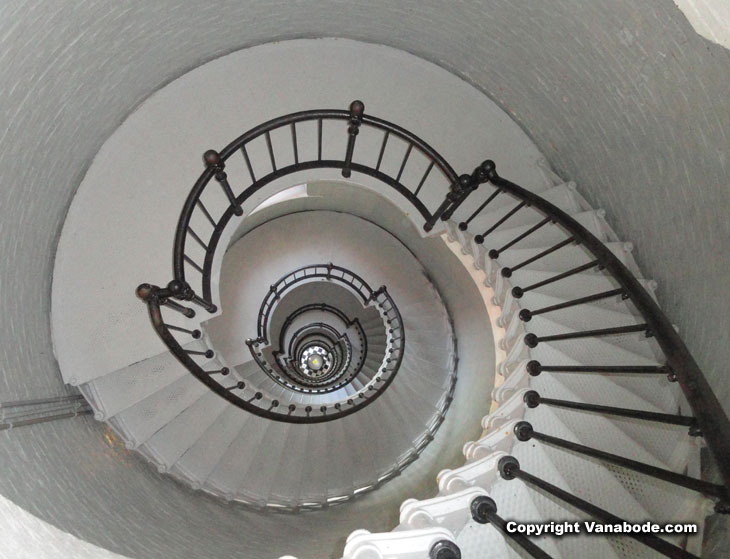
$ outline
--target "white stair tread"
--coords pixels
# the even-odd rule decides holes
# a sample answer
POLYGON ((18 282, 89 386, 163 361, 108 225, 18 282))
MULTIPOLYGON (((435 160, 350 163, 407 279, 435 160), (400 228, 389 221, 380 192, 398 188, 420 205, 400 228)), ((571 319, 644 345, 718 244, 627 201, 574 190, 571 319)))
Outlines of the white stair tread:
MULTIPOLYGON (((557 272, 561 273, 590 262, 596 259, 582 245, 570 244, 559 249, 554 252, 531 263, 530 268, 536 270, 557 272)), ((501 267, 514 267, 556 245, 548 245, 539 247, 509 250, 499 256, 498 262, 501 267)), ((605 245, 625 264, 631 264, 632 259, 625 249, 625 243, 617 242, 610 242, 605 245)), ((522 285, 521 280, 517 275, 522 269, 517 269, 513 275, 514 281, 520 280, 516 285, 522 285)))
POLYGON ((217 394, 211 391, 207 391, 194 403, 150 437, 144 444, 145 448, 163 464, 170 467, 198 440, 226 408, 229 404, 217 394))
POLYGON ((183 376, 190 374, 171 353, 165 352, 158 355, 132 365, 120 371, 116 371, 92 381, 85 386, 93 396, 97 408, 103 411, 105 417, 110 417, 133 405, 168 385, 183 376))
MULTIPOLYGON (((634 318, 604 310, 595 313, 595 315, 571 313, 565 311, 557 320, 552 314, 535 316, 528 322, 523 325, 528 332, 541 336, 568 334, 575 334, 592 330, 628 326, 635 326, 640 324, 634 318)), ((578 341, 591 348, 598 343, 606 343, 620 348, 650 360, 658 360, 661 356, 661 352, 654 347, 652 338, 647 338, 645 332, 632 332, 595 337, 576 338, 571 341, 578 341)), ((567 341, 539 342, 542 343, 563 344, 567 341)))
MULTIPOLYGON (((499 208, 493 208, 491 203, 469 224, 468 229, 472 234, 481 234, 503 217, 520 203, 517 199, 503 193, 494 198, 494 202, 501 198, 511 201, 499 208)), ((576 194, 575 190, 566 183, 543 191, 540 195, 545 199, 570 214, 579 213, 582 209, 580 201, 576 194)), ((524 207, 509 218, 504 224, 509 227, 514 227, 528 223, 536 223, 542 219, 542 214, 532 208, 524 207)), ((475 210, 479 205, 470 201, 468 206, 475 210)))
POLYGON ((192 375, 188 374, 183 376, 174 382, 155 393, 111 418, 111 423, 119 427, 132 441, 139 444, 145 441, 157 431, 176 417, 199 398, 208 391, 207 387, 192 375))
POLYGON ((203 484, 209 475, 235 438, 251 415, 233 406, 229 406, 204 433, 193 446, 188 449, 177 462, 175 466, 185 478, 203 484))
MULTIPOLYGON (((568 233, 561 227, 552 223, 547 223, 506 250, 511 250, 553 245, 568 237, 568 233)), ((530 223, 514 227, 509 227, 509 221, 486 237, 482 246, 485 250, 501 248, 529 230, 545 218, 541 218, 535 223, 530 223)), ((605 240, 607 231, 605 223, 599 214, 600 210, 592 210, 577 213, 571 216, 601 240, 605 240)))

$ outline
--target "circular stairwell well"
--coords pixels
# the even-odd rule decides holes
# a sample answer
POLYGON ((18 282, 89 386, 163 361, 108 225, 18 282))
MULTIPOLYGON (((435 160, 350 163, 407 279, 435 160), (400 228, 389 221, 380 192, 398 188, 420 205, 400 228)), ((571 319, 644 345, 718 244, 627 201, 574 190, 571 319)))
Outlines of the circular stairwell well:
MULTIPOLYGON (((605 244, 606 250, 652 291, 631 256, 631 244, 621 241, 598 210, 547 168, 534 146, 509 118, 463 82, 415 58, 383 48, 338 41, 299 41, 250 49, 214 61, 171 83, 142 105, 104 146, 78 191, 61 237, 54 278, 53 321, 55 348, 65 381, 79 388, 115 440, 149 464, 140 476, 157 476, 167 495, 188 505, 170 525, 189 530, 185 538, 168 537, 138 522, 139 543, 113 541, 104 545, 130 556, 167 556, 344 557, 348 559, 438 558, 516 557, 519 551, 485 520, 494 502, 502 516, 527 520, 583 518, 572 508, 511 480, 525 469, 631 520, 701 514, 709 501, 676 487, 648 492, 635 473, 537 443, 543 431, 574 444, 593 443, 600 432, 607 448, 621 448, 630 459, 675 472, 696 472, 698 461, 697 441, 680 429, 552 409, 539 395, 633 406, 657 414, 684 413, 688 405, 668 382, 660 348, 608 276, 590 270, 590 252, 530 203, 515 201, 493 168, 554 205, 605 244), (588 382, 578 369, 598 362, 653 374, 641 377, 597 375, 588 382), (343 84, 334 70, 363 60, 368 53, 368 72, 343 84), (576 309, 570 298, 612 288, 603 302, 576 309), (581 332, 608 326, 613 337, 585 340, 581 332), (565 269, 577 269, 567 284, 554 281, 565 269), (274 75, 257 72, 267 66, 282 70, 274 75), (107 309, 88 318, 88 309, 107 309), (306 60, 307 74, 296 73, 306 60)), ((538 541, 550 556, 653 557, 652 551, 629 539, 576 537, 538 541)), ((670 544, 695 549, 698 539, 673 538, 670 544)), ((153 518, 155 505, 142 505, 153 518)))
MULTIPOLYGON (((186 350, 208 371, 228 371, 213 377, 227 388, 246 382, 246 389, 231 392, 275 412, 329 416, 377 377, 397 346, 398 335, 377 303, 386 295, 396 307, 405 337, 397 372, 385 390, 360 410, 338 419, 310 424, 272 420, 238 408, 194 378, 162 345, 134 288, 143 283, 167 284, 176 223, 188 192, 205 164, 200 157, 208 148, 220 148, 266 116, 275 117, 292 110, 347 105, 359 95, 416 126, 453 129, 451 152, 469 166, 482 150, 460 136, 465 133, 505 155, 519 151, 526 164, 513 167, 526 181, 546 183, 534 146, 486 98, 443 71, 398 51, 343 41, 298 41, 243 51, 206 65, 157 93, 125 123, 100 152, 70 210, 59 249, 54 282, 54 334, 56 350, 66 381, 79 387, 95 408, 95 417, 110 426, 107 436, 127 448, 128 459, 141 460, 142 475, 160 478, 166 491, 188 503, 172 523, 185 527, 186 538, 169 538, 135 520, 136 541, 109 538, 98 543, 128 556, 146 556, 139 546, 153 546, 164 557, 176 549, 190 556, 226 555, 261 556, 338 557, 353 529, 385 530, 397 524, 398 506, 406 497, 426 497, 434 493, 433 481, 440 468, 458 465, 461 444, 478 435, 478 423, 494 379, 494 346, 482 340, 490 325, 477 286, 436 232, 424 237, 420 214, 388 185, 356 172, 344 183, 340 170, 321 169, 297 173, 269 185, 243 204, 243 216, 232 215, 212 262, 211 291, 216 311, 198 310, 192 320, 163 308, 167 322, 191 333, 177 332, 186 350), (269 359, 299 330, 298 316, 283 329, 292 312, 322 302, 336 308, 347 320, 319 310, 302 312, 307 324, 323 322, 340 333, 356 318, 368 342, 361 371, 343 388, 319 395, 287 390, 266 367, 254 367, 256 348, 269 359), (332 72, 298 82, 309 91, 306 104, 299 91, 270 100, 268 109, 252 82, 260 65, 291 66, 291 49, 314 69, 326 59, 344 66, 372 51, 370 77, 344 86, 332 72), (378 296, 365 304, 354 288, 331 281, 306 281, 283 293, 271 313, 270 347, 257 347, 257 318, 274 283, 299 269, 333 264, 357 275, 378 296), (259 110, 241 111, 231 93, 242 80, 251 84, 253 96, 244 103, 259 110), (104 302, 108 312, 89 319, 84 309, 104 302), (437 116, 428 114, 433 103, 453 109, 437 116), (393 84, 385 98, 373 77, 393 84), (172 131, 179 143, 156 142, 172 131), (145 143, 156 144, 153 157, 145 157, 145 143), (240 539, 232 525, 243 526, 248 536, 240 539), (464 117, 465 106, 480 118, 464 117), (125 178, 118 172, 123 168, 135 172, 125 178), (216 525, 214 540, 205 527, 216 525), (201 97, 200 86, 213 96, 201 97), (109 212, 87 211, 104 206, 109 212)), ((324 123, 323 148, 339 154, 347 140, 347 129, 324 123)), ((395 134, 380 165, 395 176, 406 146, 395 134)), ((301 159, 316 153, 316 126, 297 127, 301 159)), ((244 158, 230 159, 224 169, 236 189, 249 171, 244 158)), ((270 162, 265 142, 248 153, 254 173, 270 162)), ((356 155, 380 152, 380 141, 361 133, 356 155)), ((205 198, 206 210, 219 212, 227 206, 224 198, 205 198)), ((170 497, 150 501, 134 497, 149 514, 170 497)), ((437 203, 439 183, 427 183, 423 192, 437 203)), ((294 154, 276 150, 277 164, 283 166, 294 154)), ((405 168, 402 181, 411 180, 424 169, 405 168)), ((197 242, 190 238, 191 259, 198 260, 197 242)), ((285 138, 270 134, 274 147, 285 138)), ((190 223, 196 233, 204 221, 190 223)))

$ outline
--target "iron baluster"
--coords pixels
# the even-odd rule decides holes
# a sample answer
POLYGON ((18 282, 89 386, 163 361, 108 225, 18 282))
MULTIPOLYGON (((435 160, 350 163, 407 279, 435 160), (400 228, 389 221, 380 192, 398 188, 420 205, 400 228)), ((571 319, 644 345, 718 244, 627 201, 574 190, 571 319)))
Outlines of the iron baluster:
POLYGON ((570 237, 528 259, 512 267, 508 267, 502 268, 501 273, 502 277, 508 278, 516 271, 536 261, 541 259, 558 250, 576 241, 575 237, 570 237))
POLYGON ((256 183, 257 181, 248 153, 246 149, 246 145, 247 144, 243 143, 240 148, 242 154, 248 170, 250 175, 251 182, 256 183))
POLYGON ((534 316, 567 308, 620 295, 624 296, 625 293, 622 287, 617 289, 608 291, 584 297, 558 304, 531 311, 527 309, 522 309, 519 313, 519 317, 522 321, 527 322, 534 316))
POLYGON ((264 135, 272 167, 273 172, 277 172, 277 168, 273 148, 270 133, 271 132, 267 130, 264 135))
POLYGON ((293 150, 293 154, 295 165, 299 165, 298 148, 297 142, 296 123, 292 122, 290 126, 291 128, 291 133, 293 150))
POLYGON ((458 228, 462 231, 467 231, 468 226, 475 217, 486 207, 502 192, 501 189, 495 189, 489 197, 463 222, 459 223, 458 228))
POLYGON ((190 235, 195 239, 206 252, 208 251, 208 247, 196 233, 191 227, 188 227, 187 230, 190 235))
POLYGON ((237 202, 227 178, 227 174, 224 170, 225 166, 224 162, 220 156, 219 153, 214 150, 207 150, 203 157, 206 164, 209 167, 213 170, 215 179, 221 186, 233 209, 235 215, 239 216, 243 215, 243 210, 237 202))
POLYGON ((401 178, 405 168, 414 144, 409 144, 396 177, 396 182, 399 182, 401 178))
POLYGON ((511 540, 522 548, 532 557, 538 559, 552 559, 550 555, 545 552, 531 541, 526 535, 507 530, 507 522, 497 514, 497 507, 496 503, 492 498, 485 496, 478 496, 473 499, 470 506, 471 517, 476 522, 480 524, 485 524, 489 523, 499 530, 507 540, 511 540))
POLYGON ((531 234, 535 232, 548 223, 552 221, 550 217, 544 219, 523 233, 519 235, 514 239, 503 246, 499 249, 492 249, 488 252, 488 256, 492 259, 498 258, 500 254, 511 247, 531 234))
POLYGON ((351 165, 354 152, 355 142, 361 125, 364 112, 364 105, 362 101, 356 100, 351 103, 349 108, 350 112, 350 123, 348 127, 348 139, 344 164, 341 172, 343 177, 348 178, 351 176, 351 165))
POLYGON ((216 228, 216 223, 209 212, 204 204, 199 200, 196 201, 196 206, 200 208, 203 213, 206 217, 209 222, 210 222, 214 229, 216 228))
POLYGON ((317 154, 318 161, 322 161, 322 145, 323 123, 323 119, 319 117, 317 127, 317 143, 318 145, 317 154))
POLYGON ((528 347, 533 348, 537 346, 539 342, 559 341, 571 339, 576 339, 590 337, 596 337, 636 332, 647 332, 647 324, 638 324, 612 328, 598 329, 545 336, 538 336, 532 333, 528 334, 524 337, 524 342, 528 347))
POLYGON ((521 209, 527 205, 527 203, 523 201, 513 208, 508 212, 494 224, 490 227, 482 234, 474 236, 474 241, 478 244, 483 244, 485 237, 494 231, 511 217, 517 213, 521 209))
POLYGON ((547 279, 533 284, 526 287, 514 287, 511 292, 515 298, 521 298, 525 293, 550 284, 598 266, 600 269, 601 265, 598 260, 594 260, 547 279))
POLYGON ((541 372, 590 373, 612 373, 641 374, 645 373, 652 374, 666 374, 668 371, 666 366, 648 366, 642 365, 638 366, 632 365, 552 365, 544 365, 536 360, 532 360, 527 363, 526 368, 527 372, 532 376, 538 376, 541 372))
POLYGON ((430 173, 434 166, 435 162, 431 160, 417 187, 414 192, 414 196, 417 197, 420 191, 427 179, 430 173))
POLYGON ((375 169, 377 171, 379 171, 381 166, 385 151, 388 140, 391 132, 386 130, 384 134, 383 139, 380 150, 375 169))
POLYGON ((524 394, 523 400, 528 408, 534 408, 541 404, 575 410, 591 412, 656 422, 681 426, 685 426, 690 428, 690 435, 695 436, 701 435, 696 425, 695 417, 672 414, 653 412, 642 410, 623 408, 572 401, 542 397, 537 391, 531 390, 524 394))
POLYGON ((191 335, 195 339, 199 339, 202 335, 200 330, 196 329, 195 330, 191 330, 166 323, 163 325, 168 329, 177 331, 191 335))

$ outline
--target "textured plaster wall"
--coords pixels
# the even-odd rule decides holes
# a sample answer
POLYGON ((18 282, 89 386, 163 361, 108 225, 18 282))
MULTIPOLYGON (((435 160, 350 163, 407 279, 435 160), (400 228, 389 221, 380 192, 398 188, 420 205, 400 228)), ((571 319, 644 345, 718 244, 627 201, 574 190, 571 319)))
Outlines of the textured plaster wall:
MULTIPOLYGON (((729 51, 698 37, 672 0, 616 1, 557 0, 528 2, 411 0, 362 2, 339 0, 185 2, 6 0, 0 6, 0 324, 0 400, 55 394, 63 389, 50 348, 49 309, 50 280, 55 242, 69 202, 95 152, 134 107, 160 86, 206 60, 253 44, 296 37, 342 36, 390 45, 434 61, 481 88, 512 114, 565 177, 576 180, 590 201, 605 206, 618 232, 638 243, 637 257, 647 274, 659 280, 659 298, 725 401, 730 398, 730 384, 725 379, 730 350, 728 285, 730 281, 730 166, 729 51)), ((81 420, 82 428, 70 423, 2 434, 0 471, 44 461, 49 466, 38 473, 59 472, 37 482, 83 487, 83 474, 63 475, 86 463, 77 456, 96 447, 84 448, 80 441, 99 436, 98 428, 81 420), (69 464, 36 455, 75 443, 81 445, 72 453, 63 453, 69 464)), ((4 475, 1 492, 30 499, 37 487, 8 487, 4 475)), ((139 476, 119 476, 118 483, 136 486, 139 476)), ((42 503, 51 514, 55 503, 42 503)), ((117 455, 107 465, 113 470, 117 455)))

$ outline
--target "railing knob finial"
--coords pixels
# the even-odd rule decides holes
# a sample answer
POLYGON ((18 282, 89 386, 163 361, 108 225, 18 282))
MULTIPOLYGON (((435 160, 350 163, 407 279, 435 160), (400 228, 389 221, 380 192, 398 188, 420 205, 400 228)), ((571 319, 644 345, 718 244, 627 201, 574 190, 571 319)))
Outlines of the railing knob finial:
POLYGON ((529 390, 523 395, 523 400, 525 404, 528 408, 533 408, 537 407, 540 403, 540 396, 538 392, 534 390, 529 390))
POLYGON ((530 376, 538 376, 542 371, 542 366, 540 362, 536 360, 530 360, 526 365, 526 370, 530 376))
POLYGON ((431 548, 429 554, 429 559, 461 559, 461 553, 459 547, 454 543, 448 540, 439 540, 431 548))
POLYGON ((144 301, 147 301, 152 295, 155 289, 150 283, 144 283, 139 285, 136 289, 136 293, 137 297, 138 297, 144 301))
POLYGON ((496 166, 494 160, 485 160, 480 167, 483 173, 490 179, 496 176, 496 166))
POLYGON ((186 290, 186 284, 180 280, 174 279, 168 283, 167 287, 171 295, 177 298, 183 298, 186 290))
POLYGON ((218 167, 221 163, 221 159, 220 154, 216 151, 212 149, 205 151, 203 158, 205 165, 211 167, 218 167))
POLYGON ((480 524, 485 524, 489 522, 489 513, 496 513, 497 509, 495 501, 489 497, 484 495, 482 496, 478 496, 473 499, 470 505, 470 510, 472 518, 474 521, 480 524))
POLYGON ((519 421, 514 427, 514 432, 518 440, 523 442, 528 440, 532 437, 533 429, 532 425, 526 421, 519 421))
POLYGON ((503 479, 510 480, 515 478, 514 471, 520 469, 520 465, 517 459, 512 456, 503 456, 499 461, 497 467, 503 479))
POLYGON ((349 107, 350 113, 353 118, 361 119, 364 113, 364 103, 359 100, 354 100, 349 107))

